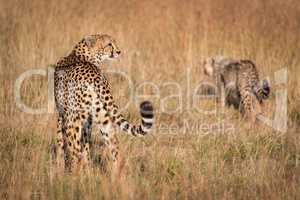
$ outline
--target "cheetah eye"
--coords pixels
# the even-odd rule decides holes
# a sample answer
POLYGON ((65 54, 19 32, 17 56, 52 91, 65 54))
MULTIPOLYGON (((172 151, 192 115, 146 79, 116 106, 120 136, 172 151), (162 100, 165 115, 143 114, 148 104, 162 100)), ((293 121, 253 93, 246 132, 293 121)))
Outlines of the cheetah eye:
POLYGON ((112 43, 109 43, 108 46, 112 46, 112 43))

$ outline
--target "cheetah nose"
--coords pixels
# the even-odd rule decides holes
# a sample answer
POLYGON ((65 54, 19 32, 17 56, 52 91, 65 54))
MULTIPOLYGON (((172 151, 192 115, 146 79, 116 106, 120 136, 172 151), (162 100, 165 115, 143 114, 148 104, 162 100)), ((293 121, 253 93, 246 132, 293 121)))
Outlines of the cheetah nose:
POLYGON ((121 51, 116 51, 117 54, 121 54, 121 51))

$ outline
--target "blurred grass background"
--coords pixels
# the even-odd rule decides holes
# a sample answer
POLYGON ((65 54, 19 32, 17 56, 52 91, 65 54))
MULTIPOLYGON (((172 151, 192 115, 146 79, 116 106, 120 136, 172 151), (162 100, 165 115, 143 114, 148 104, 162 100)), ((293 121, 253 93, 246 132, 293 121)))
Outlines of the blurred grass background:
MULTIPOLYGON (((300 92, 299 88, 300 62, 300 3, 296 0, 247 0, 243 1, 233 0, 194 0, 182 1, 176 0, 154 1, 123 0, 107 1, 102 0, 78 1, 0 0, 0 127, 0 199, 203 199, 300 199, 300 140, 299 135, 300 113, 300 92), (156 125, 153 136, 135 139, 120 135, 121 150, 124 160, 122 175, 117 183, 112 183, 110 176, 102 173, 95 165, 87 172, 76 176, 68 175, 55 175, 52 170, 49 151, 50 142, 55 138, 56 126, 56 117, 53 113, 34 115, 23 112, 17 107, 13 94, 15 81, 22 73, 32 69, 46 69, 69 51, 83 36, 95 33, 106 33, 113 36, 118 42, 123 53, 118 61, 103 65, 104 71, 119 70, 127 74, 136 87, 147 80, 158 86, 160 98, 153 96, 158 92, 151 86, 135 90, 135 95, 151 94, 156 110, 156 125), (252 59, 256 62, 262 77, 270 77, 271 85, 274 81, 274 73, 283 68, 288 68, 288 83, 285 87, 288 91, 288 132, 281 134, 266 126, 250 127, 239 121, 236 111, 227 108, 222 115, 209 115, 197 112, 189 106, 193 103, 202 109, 214 109, 214 102, 200 100, 193 102, 191 96, 203 78, 201 64, 203 58, 215 55, 252 59), (182 91, 182 99, 166 97, 182 91), (165 85, 173 81, 181 86, 180 91, 173 85, 165 85), (227 127, 223 133, 217 125, 222 124, 227 127)), ((34 76, 25 80, 21 90, 22 101, 34 108, 46 107, 49 100, 47 77, 34 76)), ((119 105, 125 105, 131 97, 126 79, 113 75, 108 75, 113 87, 113 93, 119 105)), ((137 106, 132 101, 129 107, 123 112, 131 121, 138 122, 139 118, 137 106)), ((272 117, 274 114, 276 85, 272 95, 266 106, 265 115, 272 117)))

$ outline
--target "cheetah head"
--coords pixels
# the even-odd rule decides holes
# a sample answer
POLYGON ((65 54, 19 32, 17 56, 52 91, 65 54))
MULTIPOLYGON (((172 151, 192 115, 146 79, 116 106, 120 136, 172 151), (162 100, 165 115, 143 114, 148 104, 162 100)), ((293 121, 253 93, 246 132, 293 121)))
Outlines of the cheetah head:
POLYGON ((102 35, 99 34, 95 35, 91 35, 87 36, 80 41, 75 47, 74 52, 75 54, 80 60, 91 63, 99 67, 104 60, 113 60, 117 58, 121 53, 121 52, 116 44, 116 42, 113 38, 108 35, 102 35))
POLYGON ((209 76, 213 76, 214 72, 214 68, 215 62, 214 58, 207 58, 203 63, 203 70, 204 74, 209 76))
POLYGON ((204 62, 203 65, 203 70, 204 74, 208 75, 209 76, 214 76, 215 72, 219 70, 225 70, 225 66, 229 65, 230 64, 238 63, 240 61, 231 58, 227 58, 223 56, 219 55, 216 56, 207 58, 204 62))

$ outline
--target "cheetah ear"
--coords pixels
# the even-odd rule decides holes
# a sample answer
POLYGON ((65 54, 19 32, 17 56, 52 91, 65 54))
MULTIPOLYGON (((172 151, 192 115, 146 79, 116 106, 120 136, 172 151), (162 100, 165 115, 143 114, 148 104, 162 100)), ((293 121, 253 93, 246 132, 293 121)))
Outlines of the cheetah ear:
POLYGON ((92 36, 86 36, 83 40, 83 41, 88 47, 92 47, 95 43, 95 38, 92 36))

